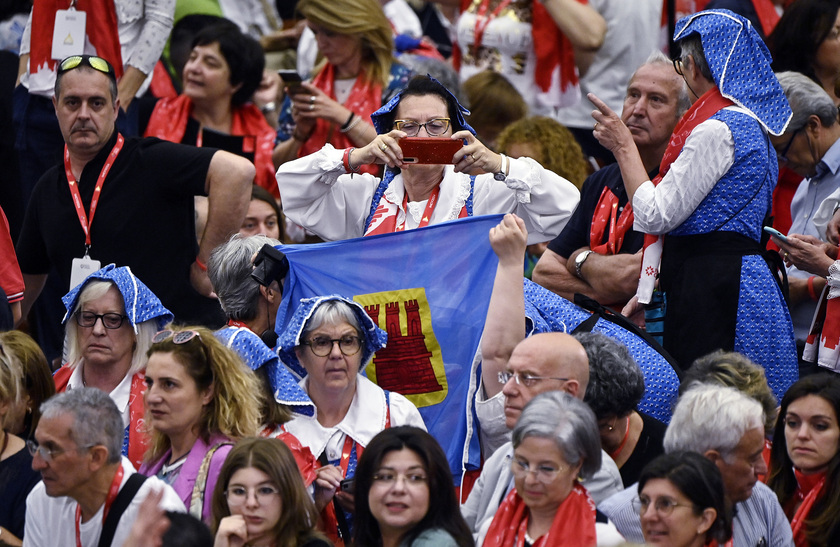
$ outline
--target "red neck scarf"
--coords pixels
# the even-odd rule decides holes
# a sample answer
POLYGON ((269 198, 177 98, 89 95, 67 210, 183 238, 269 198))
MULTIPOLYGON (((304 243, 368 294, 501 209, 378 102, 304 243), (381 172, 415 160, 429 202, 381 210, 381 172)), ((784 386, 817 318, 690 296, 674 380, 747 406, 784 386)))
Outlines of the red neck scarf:
MULTIPOLYGON (((382 106, 382 85, 372 82, 366 82, 364 69, 357 77, 344 106, 361 118, 363 122, 369 121, 371 115, 382 106)), ((298 157, 302 157, 320 150, 325 143, 330 143, 337 149, 343 149, 353 147, 353 143, 346 134, 339 131, 339 127, 324 119, 317 119, 312 135, 303 143, 298 153, 298 157)), ((332 99, 337 101, 334 90, 335 70, 333 64, 327 63, 324 67, 313 79, 311 83, 320 89, 332 99)), ((376 175, 380 173, 380 166, 373 164, 361 165, 359 171, 376 175)))
MULTIPOLYGON (((697 100, 676 125, 669 142, 660 165, 659 174, 652 180, 653 184, 657 185, 668 172, 672 164, 679 156, 688 137, 697 126, 711 117, 719 111, 734 104, 731 100, 723 97, 717 87, 713 87, 697 100)), ((638 296, 641 303, 648 303, 653 290, 654 283, 659 271, 659 260, 661 256, 661 241, 658 235, 645 234, 644 248, 638 296), (655 249, 648 253, 648 248, 655 244, 655 249)))
MULTIPOLYGON (((118 22, 113 0, 100 1, 92 0, 76 0, 75 10, 86 12, 86 37, 96 50, 96 55, 105 59, 113 65, 118 80, 124 72, 118 30, 118 22)), ((30 74, 38 72, 43 65, 51 70, 55 72, 58 61, 52 59, 52 43, 57 10, 68 10, 71 0, 35 0, 33 7, 30 44, 30 74)))
MULTIPOLYGON (((596 545, 595 519, 595 504, 584 487, 576 483, 570 493, 558 508, 549 531, 534 542, 531 547, 561 547, 566 546, 587 547, 596 545)), ((507 496, 497 511, 488 531, 483 545, 487 547, 523 547, 529 519, 529 509, 514 488, 507 496)))
POLYGON ((772 0, 752 0, 752 3, 757 15, 762 28, 761 29, 765 37, 770 35, 780 19, 780 16, 776 10, 772 0))
POLYGON ((808 547, 806 522, 814 504, 823 494, 823 488, 826 478, 826 472, 819 473, 808 475, 803 474, 798 470, 794 468, 794 473, 798 484, 797 488, 792 499, 793 504, 800 503, 791 520, 791 527, 796 547, 808 547))
MULTIPOLYGON (((255 182, 272 193, 275 198, 280 196, 276 182, 272 156, 274 145, 275 133, 262 114, 252 103, 232 108, 231 135, 238 136, 254 137, 253 140, 246 139, 243 143, 244 152, 253 153, 256 170, 255 182)), ((181 143, 193 109, 193 103, 187 95, 181 95, 174 98, 161 99, 156 104, 146 129, 144 136, 153 136, 172 142, 181 143)))
POLYGON ((627 202, 619 216, 618 212, 619 198, 606 186, 602 192, 594 213, 590 233, 590 248, 598 254, 607 255, 617 254, 621 248, 624 239, 633 224, 634 217, 631 203, 627 202), (609 222, 609 234, 606 242, 602 243, 608 220, 609 222))

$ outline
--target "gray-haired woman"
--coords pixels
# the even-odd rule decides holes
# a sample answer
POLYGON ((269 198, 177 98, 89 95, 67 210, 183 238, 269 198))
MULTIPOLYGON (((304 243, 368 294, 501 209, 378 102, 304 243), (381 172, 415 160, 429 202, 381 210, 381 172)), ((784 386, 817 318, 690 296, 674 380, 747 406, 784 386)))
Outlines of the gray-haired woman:
POLYGON ((501 547, 527 544, 533 547, 555 546, 560 538, 568 545, 611 545, 624 541, 615 527, 595 509, 595 504, 585 489, 577 480, 579 476, 589 477, 599 469, 601 464, 601 448, 595 416, 586 404, 563 392, 556 391, 539 394, 526 405, 513 431, 514 456, 510 464, 516 486, 504 500, 484 537, 483 545, 501 547))

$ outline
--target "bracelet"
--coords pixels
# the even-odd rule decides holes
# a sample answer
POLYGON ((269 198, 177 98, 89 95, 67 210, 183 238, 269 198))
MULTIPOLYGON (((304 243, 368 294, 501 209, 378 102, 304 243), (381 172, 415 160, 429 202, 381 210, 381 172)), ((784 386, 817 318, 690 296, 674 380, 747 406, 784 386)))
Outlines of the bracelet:
POLYGON ((818 296, 815 291, 814 282, 816 276, 812 276, 808 278, 807 285, 810 298, 814 301, 818 301, 818 296))
POLYGON ((345 134, 350 132, 351 130, 359 124, 362 119, 360 116, 357 116, 350 124, 345 127, 341 128, 340 131, 345 134))
POLYGON ((345 123, 341 126, 340 130, 341 132, 345 132, 355 116, 355 114, 351 111, 350 115, 345 123))
POLYGON ((202 271, 207 272, 208 270, 207 265, 202 262, 199 258, 198 255, 195 259, 195 262, 202 271))
POLYGON ((352 147, 348 148, 344 151, 342 162, 344 168, 347 173, 358 173, 360 172, 359 168, 353 168, 350 162, 350 155, 356 148, 352 147))

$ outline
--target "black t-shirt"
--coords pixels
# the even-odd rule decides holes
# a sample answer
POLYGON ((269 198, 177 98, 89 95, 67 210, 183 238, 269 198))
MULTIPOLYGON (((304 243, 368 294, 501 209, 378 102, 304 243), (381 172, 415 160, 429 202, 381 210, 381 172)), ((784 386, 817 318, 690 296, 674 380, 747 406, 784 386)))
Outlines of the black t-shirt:
POLYGON ((26 505, 25 501, 29 493, 41 479, 40 473, 32 470, 32 457, 25 447, 0 463, 0 515, 0 525, 19 538, 23 538, 26 505))
POLYGON ((658 420, 643 413, 639 412, 644 424, 640 437, 632 454, 619 470, 624 486, 627 487, 637 482, 644 467, 655 458, 663 453, 663 442, 667 426, 658 420))
MULTIPOLYGON (((198 252, 195 230, 194 195, 205 195, 206 177, 214 150, 180 145, 153 138, 127 138, 105 181, 91 227, 90 256, 105 265, 129 266, 135 275, 149 287, 180 322, 199 323, 215 327, 225 322, 218 301, 199 295, 192 287, 189 280, 190 267, 198 252)), ((72 198, 62 163, 48 170, 35 186, 17 247, 17 253, 22 272, 29 274, 46 274, 55 265, 64 287, 69 287, 72 259, 84 256, 85 238, 72 198)), ((116 140, 116 133, 93 160, 87 164, 78 183, 85 213, 89 215, 89 207, 98 176, 116 140)))
MULTIPOLYGON (((590 234, 593 216, 604 188, 608 187, 619 199, 619 206, 618 215, 620 215, 628 200, 619 169, 617 164, 612 164, 595 172, 586 179, 581 191, 581 200, 562 232, 553 240, 549 244, 548 248, 559 256, 567 258, 577 249, 590 246, 590 234)), ((632 254, 641 249, 644 241, 644 234, 637 232, 631 228, 626 234, 619 252, 632 254)), ((609 235, 609 222, 604 232, 602 243, 606 242, 609 235)))

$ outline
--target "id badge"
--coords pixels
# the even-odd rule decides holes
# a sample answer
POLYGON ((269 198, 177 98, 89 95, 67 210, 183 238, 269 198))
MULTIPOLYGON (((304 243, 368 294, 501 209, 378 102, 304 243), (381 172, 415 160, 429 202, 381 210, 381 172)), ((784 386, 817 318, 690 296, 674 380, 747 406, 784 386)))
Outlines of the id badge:
POLYGON ((72 260, 70 285, 69 290, 73 289, 88 277, 92 273, 98 271, 101 267, 100 261, 93 259, 86 255, 81 258, 75 258, 72 260))
POLYGON ((72 9, 66 10, 57 10, 52 41, 52 58, 56 60, 61 60, 69 56, 76 55, 81 55, 84 53, 86 20, 86 12, 72 9))

